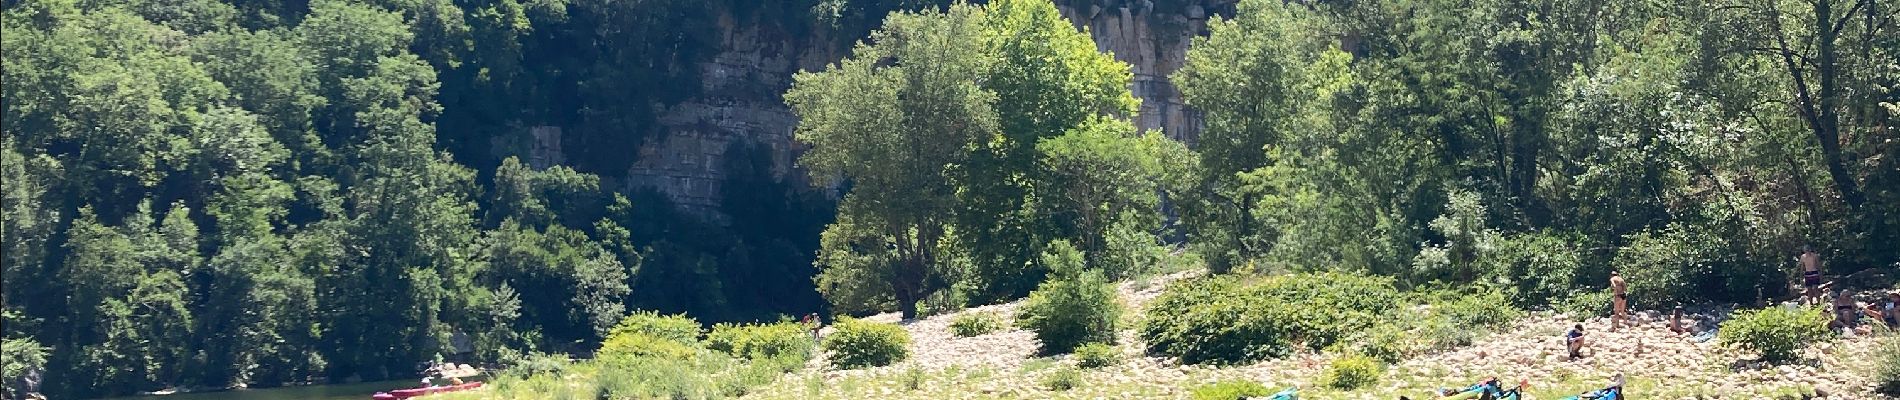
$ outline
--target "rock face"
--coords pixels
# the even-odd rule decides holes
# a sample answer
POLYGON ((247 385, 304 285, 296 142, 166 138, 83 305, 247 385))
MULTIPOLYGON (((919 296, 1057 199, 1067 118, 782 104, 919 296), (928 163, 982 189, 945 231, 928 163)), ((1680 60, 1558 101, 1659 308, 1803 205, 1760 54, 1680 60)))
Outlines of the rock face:
MULTIPOLYGON (((641 146, 622 182, 630 188, 654 188, 687 210, 718 220, 726 154, 733 144, 768 147, 775 175, 803 182, 808 178, 793 165, 799 149, 792 137, 797 120, 781 98, 796 71, 817 70, 848 55, 848 39, 825 37, 822 28, 804 37, 796 37, 775 26, 736 22, 730 15, 719 18, 719 51, 700 66, 702 95, 658 110, 662 134, 650 136, 641 146)), ((1184 64, 1191 37, 1203 33, 1208 15, 1232 13, 1234 0, 1193 0, 1180 9, 1156 9, 1152 2, 1137 0, 1106 8, 1098 5, 1062 5, 1061 12, 1079 28, 1086 28, 1096 40, 1098 48, 1133 66, 1132 92, 1143 101, 1135 122, 1143 129, 1162 129, 1168 135, 1192 144, 1202 124, 1199 114, 1186 106, 1167 76, 1184 64)), ((559 149, 541 158, 560 159, 559 149)))

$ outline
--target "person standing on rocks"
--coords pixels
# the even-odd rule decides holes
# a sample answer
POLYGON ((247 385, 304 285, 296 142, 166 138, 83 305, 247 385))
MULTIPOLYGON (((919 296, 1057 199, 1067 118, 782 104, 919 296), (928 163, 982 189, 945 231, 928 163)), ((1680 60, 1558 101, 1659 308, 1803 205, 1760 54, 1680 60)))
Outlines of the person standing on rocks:
POLYGON ((816 343, 820 338, 820 332, 822 328, 822 323, 817 313, 811 313, 804 317, 803 323, 811 333, 812 338, 816 343))
POLYGON ((1803 269, 1804 304, 1822 304, 1822 275, 1820 269, 1820 258, 1817 252, 1813 250, 1812 245, 1803 245, 1803 252, 1798 259, 1803 269))
POLYGON ((1628 317, 1627 283, 1615 269, 1610 272, 1610 288, 1612 291, 1612 305, 1613 309, 1612 322, 1612 331, 1619 329, 1628 317))

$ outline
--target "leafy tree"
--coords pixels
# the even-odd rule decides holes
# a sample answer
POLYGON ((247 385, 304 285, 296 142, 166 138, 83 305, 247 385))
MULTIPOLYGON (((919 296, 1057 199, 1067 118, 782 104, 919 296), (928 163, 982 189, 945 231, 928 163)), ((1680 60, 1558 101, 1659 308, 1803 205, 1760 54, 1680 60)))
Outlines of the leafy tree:
POLYGON ((1038 142, 1080 129, 1100 118, 1127 118, 1135 113, 1136 102, 1129 90, 1130 66, 1098 51, 1089 35, 1063 19, 1052 2, 1040 0, 996 1, 985 6, 980 39, 988 58, 980 85, 996 97, 993 107, 999 135, 983 138, 974 146, 967 164, 954 170, 958 193, 957 237, 977 271, 968 277, 976 289, 973 298, 977 302, 1022 296, 1035 286, 1045 272, 1036 268, 1037 245, 1059 235, 1049 230, 1049 216, 1038 212, 1039 202, 1057 202, 1062 193, 1041 193, 1036 188, 1050 184, 1053 174, 1039 164, 1038 142))
POLYGON ((979 34, 983 14, 975 6, 957 5, 945 12, 895 13, 868 43, 855 48, 853 56, 820 73, 800 73, 785 98, 802 120, 795 135, 813 147, 799 160, 821 184, 847 178, 853 186, 839 205, 840 219, 850 218, 877 238, 873 246, 892 248, 891 262, 874 268, 890 268, 886 282, 904 317, 916 317, 915 303, 937 288, 930 284, 930 269, 936 265, 938 242, 943 239, 954 204, 955 188, 945 172, 966 159, 963 149, 995 134, 996 120, 991 108, 997 97, 977 86, 984 66, 983 49, 967 38, 979 34))

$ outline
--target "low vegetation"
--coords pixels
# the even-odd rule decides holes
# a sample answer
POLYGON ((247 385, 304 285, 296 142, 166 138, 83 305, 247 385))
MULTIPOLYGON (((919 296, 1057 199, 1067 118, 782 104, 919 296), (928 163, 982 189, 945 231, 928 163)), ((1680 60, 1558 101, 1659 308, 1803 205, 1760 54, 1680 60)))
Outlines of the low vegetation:
POLYGON ((1192 389, 1191 396, 1193 400, 1241 400, 1249 398, 1272 395, 1273 391, 1261 383, 1249 380, 1225 380, 1192 389))
POLYGON ((810 338, 802 335, 797 324, 788 322, 752 325, 718 325, 703 342, 697 339, 698 322, 684 316, 666 316, 650 313, 636 313, 622 320, 610 334, 593 360, 570 362, 565 355, 530 354, 513 361, 513 365, 489 380, 490 391, 480 395, 491 398, 712 399, 737 397, 776 380, 784 373, 802 366, 812 355, 810 338))
POLYGON ((1101 343, 1088 343, 1075 348, 1074 354, 1076 365, 1082 368, 1100 368, 1115 365, 1122 362, 1120 351, 1112 345, 1101 343))
POLYGON ((1337 273, 1287 275, 1248 281, 1238 277, 1218 276, 1181 283, 1171 287, 1148 306, 1146 319, 1138 331, 1152 353, 1182 358, 1183 363, 1239 363, 1286 355, 1298 347, 1323 348, 1354 332, 1365 331, 1389 317, 1400 297, 1390 279, 1337 273))
POLYGON ((1758 353, 1764 361, 1781 362, 1794 360, 1799 357, 1802 349, 1815 342, 1828 339, 1833 336, 1827 327, 1830 317, 1822 309, 1809 307, 1794 308, 1782 307, 1771 307, 1757 310, 1739 311, 1721 325, 1718 337, 1723 343, 1736 345, 1758 353))
POLYGON ((1082 254, 1065 241, 1057 241, 1048 246, 1052 249, 1043 256, 1043 263, 1052 270, 1052 278, 1045 282, 1025 300, 1017 315, 1017 326, 1034 333, 1039 340, 1044 354, 1066 353, 1085 343, 1114 343, 1116 326, 1122 313, 1122 306, 1117 297, 1113 284, 1107 281, 1099 271, 1085 269, 1082 254))
POLYGON ((1078 368, 1064 366, 1057 368, 1051 371, 1041 379, 1042 385, 1049 390, 1054 391, 1066 391, 1085 384, 1083 373, 1078 368))
POLYGON ((1886 395, 1900 397, 1900 335, 1889 335, 1879 341, 1873 357, 1874 369, 1870 375, 1876 387, 1876 391, 1886 395))
POLYGON ((1351 390, 1368 386, 1378 381, 1384 370, 1384 366, 1379 360, 1366 356, 1352 355, 1338 358, 1332 361, 1321 374, 1318 383, 1323 386, 1343 390, 1351 390))
POLYGON ((1002 318, 994 312, 969 312, 955 316, 948 327, 952 334, 959 337, 974 337, 998 331, 1005 327, 1002 318))
POLYGON ((833 325, 834 331, 824 339, 823 347, 830 362, 839 368, 848 369, 889 365, 905 359, 909 356, 910 338, 908 332, 896 325, 866 321, 852 318, 843 318, 833 325))

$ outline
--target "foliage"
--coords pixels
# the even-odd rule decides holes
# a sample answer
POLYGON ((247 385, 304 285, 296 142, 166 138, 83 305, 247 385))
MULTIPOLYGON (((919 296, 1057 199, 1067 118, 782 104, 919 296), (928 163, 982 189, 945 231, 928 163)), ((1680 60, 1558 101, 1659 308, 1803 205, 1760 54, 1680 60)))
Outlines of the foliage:
POLYGON ((951 333, 958 337, 973 337, 995 332, 1004 328, 1005 324, 999 315, 993 312, 969 312, 960 314, 953 318, 949 326, 951 333))
POLYGON ((807 328, 800 323, 787 321, 769 324, 748 324, 744 325, 718 324, 707 334, 704 343, 707 348, 724 352, 734 357, 755 360, 786 358, 794 360, 800 365, 812 356, 815 345, 807 328))
POLYGON ((1074 351, 1077 366, 1083 368, 1101 368, 1122 363, 1120 351, 1114 345, 1103 343, 1088 343, 1077 347, 1074 351))
POLYGON ((1054 276, 1044 283, 1023 302, 1017 313, 1017 326, 1034 333, 1041 344, 1044 355, 1066 353, 1087 342, 1114 343, 1116 339, 1115 330, 1122 313, 1122 306, 1112 283, 1106 281, 1098 271, 1084 269, 1084 262, 1077 250, 1066 242, 1058 240, 1049 245, 1050 250, 1043 255, 1043 263, 1048 266, 1054 276))
POLYGON ((658 339, 682 343, 697 343, 699 339, 701 326, 697 321, 683 314, 675 315, 664 315, 651 311, 636 311, 625 316, 615 325, 611 329, 607 335, 609 337, 643 334, 658 339))
POLYGON ((1351 390, 1367 386, 1376 382, 1383 373, 1384 365, 1379 361, 1370 357, 1357 355, 1350 355, 1335 359, 1323 370, 1317 382, 1323 386, 1344 390, 1351 390))
POLYGON ((1324 348, 1339 340, 1369 329, 1381 322, 1400 299, 1389 279, 1333 273, 1275 276, 1253 284, 1234 278, 1213 277, 1178 283, 1170 287, 1148 306, 1147 318, 1138 330, 1151 352, 1181 358, 1184 363, 1238 363, 1289 354, 1297 344, 1316 349, 1324 348))
POLYGON ((1066 391, 1081 386, 1085 384, 1082 371, 1076 368, 1064 366, 1051 371, 1042 377, 1040 382, 1044 388, 1054 391, 1066 391))
POLYGON ((1607 289, 1590 289, 1574 291, 1553 302, 1553 308, 1575 320, 1581 321, 1597 317, 1604 317, 1610 315, 1612 306, 1611 301, 1612 293, 1607 289))
POLYGON ((628 331, 609 335, 602 343, 596 355, 603 358, 644 358, 682 360, 691 360, 698 356, 699 350, 694 342, 681 342, 645 333, 628 331))
POLYGON ((1830 318, 1825 311, 1817 308, 1805 308, 1791 309, 1784 307, 1770 307, 1765 309, 1739 311, 1722 323, 1718 335, 1721 342, 1758 352, 1763 360, 1777 362, 1793 360, 1800 356, 1800 351, 1812 343, 1829 339, 1833 336, 1827 327, 1830 318))
POLYGON ((1443 318, 1454 326, 1470 328, 1499 327, 1509 325, 1523 316, 1523 312, 1512 305, 1501 290, 1478 289, 1461 292, 1440 293, 1441 299, 1433 303, 1432 314, 1436 317, 1443 318))
POLYGON ((911 342, 908 332, 896 325, 872 322, 851 318, 843 318, 833 325, 834 331, 824 339, 822 345, 827 353, 827 357, 836 367, 848 369, 889 365, 908 358, 910 353, 909 346, 911 342))
POLYGON ((1273 395, 1273 391, 1261 383, 1249 380, 1226 380, 1196 387, 1191 392, 1191 398, 1195 400, 1238 400, 1273 395))
POLYGON ((1900 336, 1889 336, 1876 343, 1872 357, 1873 372, 1869 375, 1876 386, 1876 391, 1891 396, 1900 395, 1900 336))
POLYGON ((13 382, 18 382, 34 371, 42 371, 45 366, 47 360, 46 356, 49 349, 30 339, 8 338, 0 341, 0 355, 5 361, 0 363, 0 381, 6 382, 4 389, 9 397, 16 396, 24 396, 24 393, 13 393, 14 387, 13 382))

